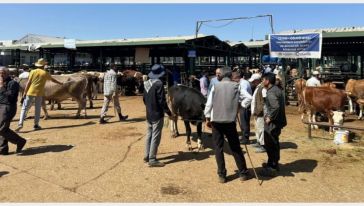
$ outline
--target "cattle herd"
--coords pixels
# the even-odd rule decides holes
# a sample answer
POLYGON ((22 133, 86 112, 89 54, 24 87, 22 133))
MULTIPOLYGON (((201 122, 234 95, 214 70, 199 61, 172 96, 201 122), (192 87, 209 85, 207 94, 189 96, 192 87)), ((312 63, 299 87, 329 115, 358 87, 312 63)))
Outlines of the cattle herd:
MULTIPOLYGON (((330 125, 342 125, 344 120, 345 114, 345 106, 348 101, 349 111, 351 114, 355 112, 353 108, 355 108, 353 103, 358 104, 360 112, 359 113, 358 119, 362 119, 363 115, 364 99, 364 80, 359 80, 349 79, 345 87, 345 90, 341 90, 336 88, 335 84, 330 83, 326 83, 319 87, 307 87, 304 79, 299 79, 295 81, 295 88, 298 98, 298 102, 299 108, 298 110, 302 112, 302 120, 307 113, 309 123, 317 121, 315 117, 317 113, 322 113, 326 115, 329 121, 330 125)), ((312 125, 313 128, 317 128, 317 125, 312 125)), ((330 132, 332 132, 332 128, 330 128, 330 132)))
MULTIPOLYGON (((350 114, 354 113, 355 103, 359 106, 358 120, 363 118, 364 98, 364 80, 358 80, 350 79, 347 83, 344 90, 337 89, 334 83, 326 83, 319 87, 307 87, 305 79, 299 79, 295 81, 295 89, 298 101, 298 109, 301 113, 301 120, 306 115, 309 122, 316 123, 316 114, 322 114, 326 116, 330 124, 342 125, 345 114, 345 106, 348 102, 348 109, 350 114)), ((100 72, 84 72, 86 71, 72 74, 52 75, 57 80, 65 84, 59 85, 47 80, 45 88, 45 97, 42 106, 45 119, 50 118, 46 108, 46 100, 51 104, 50 110, 54 108, 53 104, 57 103, 59 109, 61 106, 61 102, 71 97, 78 105, 78 110, 76 114, 76 118, 80 117, 83 110, 86 118, 87 115, 86 110, 87 99, 89 103, 89 108, 93 108, 93 99, 96 99, 98 94, 103 92, 103 79, 104 73, 100 72)), ((206 100, 199 91, 185 86, 174 86, 168 89, 168 102, 172 112, 176 116, 180 116, 184 121, 187 139, 186 143, 188 148, 192 149, 190 140, 191 132, 190 123, 197 125, 198 143, 198 149, 204 148, 201 141, 202 129, 202 123, 204 120, 203 111, 206 100)), ((122 72, 118 72, 118 83, 121 93, 125 95, 131 95, 143 92, 143 83, 145 76, 140 72, 133 70, 126 70, 122 72)), ((171 136, 175 137, 179 135, 176 120, 171 124, 171 136)), ((19 79, 20 88, 20 92, 24 91, 27 79, 19 79)), ((312 128, 318 128, 313 123, 312 128)), ((332 132, 332 127, 329 131, 332 132)))

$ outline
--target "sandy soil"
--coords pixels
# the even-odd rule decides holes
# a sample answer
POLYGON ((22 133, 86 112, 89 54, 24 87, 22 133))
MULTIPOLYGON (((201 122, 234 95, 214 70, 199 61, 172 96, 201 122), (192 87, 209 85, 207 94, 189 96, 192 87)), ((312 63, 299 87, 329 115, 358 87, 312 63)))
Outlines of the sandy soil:
MULTIPOLYGON (((95 100, 96 109, 87 109, 88 118, 74 119, 76 104, 71 101, 64 102, 62 110, 50 111, 50 120, 41 120, 42 131, 32 131, 33 119, 27 119, 20 135, 29 140, 22 155, 14 155, 15 145, 10 145, 11 156, 0 156, 0 202, 7 202, 364 202, 364 172, 363 133, 356 133, 353 143, 338 146, 333 143, 333 137, 323 130, 313 131, 313 139, 308 139, 306 126, 301 123, 296 107, 287 107, 288 126, 281 133, 281 171, 279 177, 264 179, 260 186, 255 178, 242 183, 235 174, 236 166, 228 148, 225 156, 229 182, 225 184, 217 183, 216 164, 209 130, 205 130, 203 141, 207 149, 199 152, 188 152, 185 147, 186 137, 170 138, 168 128, 164 128, 161 144, 158 153, 158 158, 167 165, 162 168, 150 168, 143 162, 144 144, 146 128, 145 121, 145 110, 141 96, 120 98, 123 113, 128 114, 130 119, 126 122, 118 122, 111 107, 109 111, 110 118, 108 124, 100 125, 98 121, 102 100, 95 100)), ((261 163, 266 160, 266 154, 254 153, 253 147, 247 146, 256 170, 261 170, 261 163)), ((363 121, 355 120, 355 116, 349 116, 345 124, 363 126, 363 121)), ((15 129, 20 112, 10 126, 15 129)), ((179 125, 181 134, 185 131, 180 120, 179 125)), ((251 170, 252 166, 245 154, 248 166, 251 170)), ((28 115, 33 116, 33 109, 28 115)), ((192 147, 196 147, 195 141, 192 147)))

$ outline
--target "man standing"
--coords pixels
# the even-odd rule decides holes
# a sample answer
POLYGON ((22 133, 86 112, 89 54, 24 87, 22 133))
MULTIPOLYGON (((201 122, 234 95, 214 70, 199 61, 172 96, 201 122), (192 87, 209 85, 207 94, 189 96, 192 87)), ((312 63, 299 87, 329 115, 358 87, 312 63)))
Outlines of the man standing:
POLYGON ((221 73, 221 69, 219 68, 218 67, 215 71, 215 75, 216 75, 215 77, 211 79, 208 89, 208 95, 210 94, 212 87, 221 81, 222 79, 221 73))
POLYGON ((250 123, 251 111, 250 106, 252 99, 252 91, 251 86, 249 81, 244 78, 244 75, 240 80, 240 93, 241 99, 239 115, 240 113, 240 121, 243 134, 243 135, 240 139, 240 143, 243 144, 249 144, 250 128, 250 123))
POLYGON ((315 87, 321 86, 321 84, 319 80, 318 79, 319 72, 317 71, 313 71, 311 78, 309 78, 306 82, 306 86, 315 87))
POLYGON ((172 114, 167 105, 165 95, 164 87, 162 81, 159 79, 165 75, 165 70, 163 66, 159 64, 152 65, 151 72, 148 74, 149 80, 144 82, 144 87, 143 100, 146 107, 147 129, 144 162, 147 163, 151 167, 163 167, 165 163, 158 161, 156 157, 161 138, 162 130, 164 122, 164 113, 166 113, 171 117, 172 114))
POLYGON ((101 124, 107 123, 106 122, 105 118, 107 113, 109 104, 110 104, 111 100, 113 100, 114 109, 118 112, 119 121, 123 121, 127 119, 128 115, 124 116, 122 115, 119 100, 119 93, 117 89, 117 68, 115 64, 111 64, 110 66, 110 70, 107 71, 104 77, 104 102, 101 110, 101 114, 99 122, 101 124))
POLYGON ((9 128, 11 122, 16 113, 17 105, 16 106, 19 89, 19 84, 15 81, 10 78, 8 69, 2 66, 0 69, 0 155, 8 155, 9 148, 8 147, 8 140, 12 143, 17 145, 16 153, 20 153, 26 142, 27 141, 9 128))
POLYGON ((209 84, 208 73, 207 71, 203 71, 203 72, 202 76, 203 75, 200 79, 199 82, 200 80, 200 87, 202 95, 206 98, 207 98, 209 84))
POLYGON ((208 126, 212 125, 212 135, 215 148, 215 156, 218 168, 217 171, 220 183, 226 183, 226 176, 227 172, 225 166, 224 154, 223 150, 224 146, 224 134, 227 139, 238 169, 241 182, 249 179, 249 174, 243 152, 240 146, 236 126, 236 118, 239 102, 239 84, 231 80, 232 73, 230 68, 226 67, 220 70, 223 78, 220 83, 215 85, 211 90, 211 93, 208 97, 204 112, 205 114, 208 126))
POLYGON ((37 68, 29 73, 29 78, 25 87, 23 96, 24 100, 19 120, 18 126, 15 131, 19 131, 22 129, 24 121, 33 101, 35 101, 35 109, 34 126, 34 130, 40 130, 41 128, 39 125, 40 115, 41 109, 42 99, 45 94, 45 85, 47 80, 54 82, 61 85, 63 84, 52 77, 49 73, 44 70, 44 66, 48 63, 42 57, 34 64, 37 68))
POLYGON ((279 166, 278 163, 280 159, 280 153, 279 136, 281 133, 281 129, 287 125, 286 117, 285 112, 285 105, 282 90, 278 88, 275 84, 276 77, 273 73, 263 74, 263 84, 267 91, 267 95, 265 103, 267 110, 265 117, 264 134, 264 146, 267 152, 268 158, 268 162, 263 164, 262 176, 275 176, 279 170, 279 166))

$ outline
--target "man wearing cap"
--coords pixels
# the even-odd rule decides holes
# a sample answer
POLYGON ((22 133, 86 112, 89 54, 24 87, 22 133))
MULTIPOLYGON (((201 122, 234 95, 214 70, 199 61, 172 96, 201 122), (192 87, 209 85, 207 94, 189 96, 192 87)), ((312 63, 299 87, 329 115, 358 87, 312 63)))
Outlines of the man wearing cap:
POLYGON ((118 114, 119 120, 122 121, 126 120, 128 117, 128 115, 124 116, 122 115, 119 100, 119 93, 117 89, 117 68, 115 64, 110 64, 110 70, 107 71, 104 77, 104 102, 101 110, 101 114, 99 122, 101 124, 107 123, 106 122, 105 118, 107 113, 109 104, 110 104, 111 100, 113 100, 113 103, 114 107, 118 114))
POLYGON ((44 66, 48 63, 42 57, 34 64, 37 68, 31 71, 25 88, 23 96, 24 100, 19 120, 18 126, 15 131, 19 131, 22 129, 24 121, 33 101, 35 101, 35 109, 34 126, 34 130, 38 130, 42 128, 39 125, 40 115, 41 109, 42 99, 45 94, 45 86, 47 79, 55 83, 62 85, 63 83, 58 81, 52 77, 49 73, 44 70, 44 66))
POLYGON ((266 108, 264 104, 266 96, 266 90, 260 80, 260 74, 259 76, 259 80, 256 75, 256 77, 252 84, 258 84, 255 89, 253 93, 252 101, 251 106, 251 113, 254 118, 255 116, 255 134, 257 141, 256 143, 251 146, 256 147, 256 152, 259 153, 266 152, 265 148, 263 147, 264 143, 264 114, 266 114, 266 108))
POLYGON ((249 144, 250 128, 250 124, 251 110, 250 106, 252 99, 252 90, 250 82, 252 80, 253 76, 253 74, 249 80, 249 81, 242 77, 239 82, 240 88, 240 109, 239 113, 240 117, 240 125, 243 131, 243 135, 240 139, 240 143, 243 144, 249 144))
POLYGON ((321 86, 321 84, 318 78, 319 72, 317 71, 313 71, 311 78, 308 79, 306 83, 306 86, 315 87, 321 86))
POLYGON ((149 167, 163 167, 165 163, 158 161, 156 157, 161 138, 162 130, 164 122, 164 113, 167 113, 171 119, 172 114, 170 110, 167 105, 163 83, 160 79, 162 77, 165 75, 165 70, 163 66, 164 65, 156 64, 151 67, 151 71, 148 75, 149 79, 150 80, 144 81, 144 86, 143 101, 146 107, 147 130, 145 150, 144 161, 146 163, 148 163, 149 167))
POLYGON ((19 84, 15 81, 10 78, 8 69, 2 66, 0 69, 0 155, 8 155, 9 148, 8 145, 8 140, 12 143, 17 145, 16 152, 19 153, 22 149, 26 143, 26 140, 10 129, 10 123, 15 115, 16 114, 17 104, 16 106, 18 96, 19 88, 19 84))

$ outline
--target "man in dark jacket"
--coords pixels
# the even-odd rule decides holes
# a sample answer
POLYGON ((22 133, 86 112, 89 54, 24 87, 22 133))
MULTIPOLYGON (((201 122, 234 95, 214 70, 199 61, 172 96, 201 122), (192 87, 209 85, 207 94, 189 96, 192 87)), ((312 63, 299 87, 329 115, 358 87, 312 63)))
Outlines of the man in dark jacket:
POLYGON ((158 161, 156 158, 158 147, 160 143, 162 130, 164 122, 164 113, 166 113, 171 117, 172 114, 167 105, 165 95, 164 87, 162 81, 159 79, 164 76, 165 70, 163 66, 159 64, 152 65, 151 72, 147 75, 150 79, 144 82, 144 89, 143 100, 146 107, 147 127, 146 145, 145 150, 144 162, 147 163, 151 167, 163 167, 164 163, 158 161))
POLYGON ((268 162, 263 164, 262 176, 275 176, 279 170, 279 166, 278 163, 280 159, 280 155, 279 136, 281 133, 281 129, 287 125, 286 117, 285 112, 285 105, 282 90, 278 88, 275 84, 276 79, 275 74, 271 73, 263 74, 263 84, 267 91, 265 104, 267 109, 267 113, 265 114, 264 137, 264 146, 267 152, 268 158, 268 162))
POLYGON ((10 129, 10 123, 15 115, 16 114, 17 104, 16 106, 19 89, 19 84, 15 81, 10 78, 8 69, 2 66, 0 69, 0 154, 4 155, 8 155, 8 140, 12 143, 17 145, 16 153, 20 153, 25 144, 26 140, 10 129))

